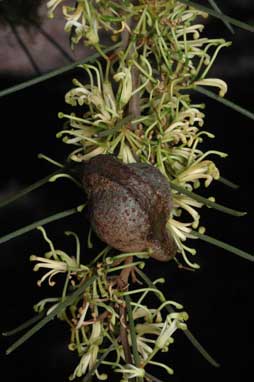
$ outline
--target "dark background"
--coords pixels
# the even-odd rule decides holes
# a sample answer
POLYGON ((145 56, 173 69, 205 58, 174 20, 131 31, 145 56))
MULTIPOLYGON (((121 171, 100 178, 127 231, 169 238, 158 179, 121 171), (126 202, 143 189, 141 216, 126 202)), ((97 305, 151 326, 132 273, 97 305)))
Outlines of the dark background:
MULTIPOLYGON (((163 354, 163 360, 175 370, 174 376, 159 375, 163 381, 181 382, 199 379, 207 382, 224 379, 234 382, 252 378, 253 362, 253 264, 221 249, 199 241, 194 243, 198 250, 196 260, 202 268, 195 273, 177 269, 173 262, 166 266, 151 260, 147 267, 152 278, 165 277, 164 289, 168 298, 181 302, 191 317, 188 323, 190 329, 222 366, 218 369, 211 367, 191 345, 182 333, 177 333, 169 353, 163 354)), ((0 161, 1 165, 0 197, 4 197, 34 182, 54 170, 53 166, 37 158, 37 154, 41 152, 62 161, 69 149, 54 137, 63 124, 57 117, 58 112, 67 110, 64 100, 64 94, 71 86, 73 73, 56 78, 13 95, 0 99, 1 121, 0 161)), ((202 221, 210 235, 253 253, 253 148, 254 130, 252 121, 232 110, 211 100, 195 95, 195 99, 207 102, 205 128, 216 135, 216 139, 207 143, 230 155, 225 160, 215 159, 223 175, 241 185, 238 190, 233 190, 217 182, 213 183, 207 194, 216 196, 217 201, 234 208, 248 211, 248 216, 240 218, 232 217, 210 209, 203 208, 202 221)), ((40 234, 35 231, 2 245, 0 253, 0 280, 1 302, 0 331, 9 330, 34 315, 31 306, 50 293, 46 285, 40 289, 36 287, 37 274, 33 273, 29 258, 31 254, 42 255, 47 248, 40 234)), ((8 357, 3 353, 15 338, 0 338, 1 372, 9 382, 20 379, 42 381, 65 381, 76 365, 76 356, 67 350, 68 336, 65 325, 57 321, 53 321, 15 352, 8 357)), ((210 19, 205 32, 234 41, 233 45, 221 52, 210 76, 223 78, 229 85, 227 98, 253 111, 253 76, 254 72, 253 37, 251 33, 236 28, 232 36, 219 20, 210 19)), ((0 219, 0 236, 38 219, 82 203, 84 195, 66 180, 62 179, 55 183, 49 184, 1 210, 0 219)), ((47 232, 57 245, 67 249, 72 249, 71 240, 64 237, 63 230, 72 230, 85 235, 86 231, 85 218, 81 215, 67 218, 47 226, 47 232)), ((253 24, 254 1, 239 1, 222 1, 223 12, 253 24)), ((0 68, 1 90, 34 76, 33 72, 28 70, 25 77, 0 68)), ((18 56, 13 48, 13 61, 19 65, 18 56)), ((5 45, 1 44, 1 55, 5 53, 5 45)))

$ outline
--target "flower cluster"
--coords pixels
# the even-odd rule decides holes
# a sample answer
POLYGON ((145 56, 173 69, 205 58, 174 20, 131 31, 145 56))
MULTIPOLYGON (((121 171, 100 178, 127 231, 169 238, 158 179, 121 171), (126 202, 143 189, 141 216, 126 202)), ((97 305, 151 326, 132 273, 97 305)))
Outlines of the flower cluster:
MULTIPOLYGON (((219 170, 210 158, 211 154, 226 157, 225 153, 215 150, 203 152, 201 145, 204 138, 214 138, 212 134, 203 129, 204 121, 203 104, 194 104, 189 95, 189 90, 198 86, 213 86, 219 89, 219 94, 223 97, 227 90, 227 84, 220 79, 206 77, 221 48, 231 45, 222 39, 211 39, 201 36, 204 25, 194 23, 197 16, 207 17, 204 13, 175 1, 166 2, 158 1, 155 7, 152 1, 130 6, 120 2, 93 2, 81 1, 73 11, 73 21, 81 17, 88 22, 89 14, 95 14, 96 25, 105 32, 110 31, 115 37, 122 38, 122 46, 110 57, 105 57, 105 64, 98 62, 94 65, 83 65, 87 81, 73 79, 75 87, 66 94, 66 102, 72 105, 84 107, 84 112, 67 114, 59 113, 59 117, 67 119, 65 127, 58 135, 66 143, 77 147, 69 156, 74 161, 87 160, 99 154, 111 153, 126 163, 141 161, 155 166, 168 178, 169 182, 189 191, 196 189, 203 184, 207 187, 220 177, 219 170), (130 18, 130 23, 122 22, 130 18), (82 7, 86 7, 86 11, 82 11, 82 7), (127 38, 128 45, 124 44, 127 38)), ((189 238, 193 238, 191 231, 199 228, 200 215, 199 210, 203 204, 173 189, 174 207, 168 226, 185 261, 192 268, 199 267, 188 260, 186 253, 194 254, 195 250, 186 246, 184 242, 189 238)), ((51 1, 51 7, 60 3, 51 1)), ((67 25, 72 15, 68 13, 67 25)), ((63 14, 67 15, 65 6, 63 14)))
MULTIPOLYGON (((67 277, 60 297, 42 299, 34 308, 38 312, 44 312, 48 315, 60 304, 64 301, 70 288, 76 288, 83 282, 89 279, 93 273, 97 277, 81 296, 77 297, 70 306, 61 312, 59 318, 67 323, 70 329, 70 338, 69 349, 78 353, 80 360, 72 375, 70 376, 70 380, 81 377, 96 366, 99 358, 106 353, 110 346, 110 353, 115 353, 114 360, 105 356, 101 364, 110 364, 115 372, 123 373, 123 381, 138 376, 144 376, 147 364, 162 367, 171 375, 174 371, 164 364, 153 360, 159 351, 167 351, 169 345, 173 343, 173 335, 177 329, 185 330, 187 327, 185 322, 188 318, 187 313, 183 311, 182 305, 173 301, 167 301, 156 285, 165 281, 161 279, 153 281, 153 288, 147 286, 128 291, 127 285, 122 284, 126 272, 135 277, 135 269, 144 266, 143 259, 148 257, 149 253, 123 254, 111 256, 108 248, 102 251, 97 258, 97 264, 82 265, 79 260, 80 248, 78 237, 74 234, 77 244, 76 256, 72 257, 61 250, 55 248, 52 242, 48 237, 44 229, 39 227, 50 247, 50 251, 43 257, 32 256, 31 261, 37 262, 34 268, 35 272, 43 268, 47 270, 40 280, 39 285, 47 279, 50 286, 56 285, 52 281, 52 277, 63 272, 67 277), (126 364, 125 357, 126 348, 133 348, 133 330, 135 337, 136 345, 140 360, 140 367, 130 364, 126 364), (161 302, 156 306, 149 307, 150 294, 155 294, 161 302), (132 299, 129 303, 128 309, 126 297, 131 295, 132 299), (170 307, 170 313, 165 313, 165 307, 170 307), (130 330, 130 323, 132 319, 134 329, 130 330), (131 310, 131 318, 127 313, 127 309, 131 310), (126 343, 121 339, 126 336, 126 343)), ((107 374, 101 373, 97 367, 95 372, 98 379, 102 380, 107 379, 107 374)))

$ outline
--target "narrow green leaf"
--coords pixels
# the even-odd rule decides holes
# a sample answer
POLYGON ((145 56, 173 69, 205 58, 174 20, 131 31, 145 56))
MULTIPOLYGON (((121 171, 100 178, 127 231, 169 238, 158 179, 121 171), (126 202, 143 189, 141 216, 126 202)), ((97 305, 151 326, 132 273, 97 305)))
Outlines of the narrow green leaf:
POLYGON ((189 191, 183 187, 179 186, 172 182, 171 185, 172 189, 174 189, 179 192, 188 196, 193 199, 198 201, 212 208, 231 215, 239 217, 246 215, 248 213, 244 212, 238 211, 224 206, 220 204, 213 202, 206 198, 191 191, 189 191))
POLYGON ((125 295, 124 298, 126 303, 127 313, 129 324, 130 333, 131 339, 132 349, 135 365, 135 366, 139 367, 140 365, 140 359, 137 346, 137 342, 135 325, 133 317, 131 303, 131 299, 129 295, 125 295))
MULTIPOLYGON (((221 367, 220 366, 220 364, 215 360, 211 356, 200 343, 193 335, 190 330, 188 330, 188 329, 184 331, 184 333, 188 339, 196 349, 200 350, 199 351, 206 360, 213 366, 217 368, 221 367)), ((167 310, 167 307, 166 308, 167 310)))
POLYGON ((254 120, 254 113, 250 111, 245 109, 242 107, 229 100, 219 96, 212 92, 202 87, 197 85, 198 86, 193 87, 194 90, 215 100, 227 106, 245 116, 253 120, 254 120))
POLYGON ((61 173, 61 170, 56 170, 56 171, 52 173, 38 181, 16 193, 15 194, 10 196, 5 199, 0 201, 0 208, 4 207, 11 203, 27 194, 36 189, 37 189, 42 186, 49 182, 50 178, 55 175, 61 173))
MULTIPOLYGON (((94 54, 70 64, 58 69, 52 71, 43 75, 27 81, 22 83, 0 91, 0 98, 5 96, 11 94, 29 87, 47 80, 69 71, 77 67, 78 65, 87 63, 91 63, 93 62, 100 57, 100 53, 96 53, 94 54)), ((119 47, 121 43, 116 44, 103 50, 104 53, 107 53, 119 47)))
POLYGON ((221 14, 214 10, 208 7, 207 7, 195 2, 187 0, 179 0, 183 3, 191 6, 195 8, 205 12, 212 16, 221 20, 225 22, 227 22, 242 29, 252 32, 254 31, 254 27, 253 26, 226 15, 225 14, 221 14))
POLYGON ((240 188, 238 187, 240 186, 231 181, 221 176, 220 177, 218 180, 220 182, 226 185, 231 188, 236 189, 240 188))
MULTIPOLYGON (((192 344, 199 352, 212 366, 216 367, 220 367, 219 363, 215 360, 213 358, 205 349, 194 336, 188 328, 187 330, 182 331, 192 344)), ((135 270, 143 279, 150 288, 157 289, 158 291, 158 288, 157 288, 146 274, 138 268, 136 266, 135 270)), ((165 309, 170 313, 171 313, 175 311, 172 306, 166 304, 165 309)), ((157 298, 162 302, 164 302, 163 298, 162 300, 160 293, 156 294, 157 298)))
MULTIPOLYGON (((219 14, 223 15, 223 13, 214 0, 208 0, 208 1, 213 9, 219 14)), ((224 20, 222 20, 222 21, 232 34, 236 33, 234 31, 234 30, 228 21, 224 20)))
POLYGON ((227 251, 237 255, 243 258, 252 262, 254 262, 254 256, 233 246, 223 242, 219 240, 204 234, 202 234, 196 231, 191 231, 191 233, 192 235, 197 237, 202 240, 221 248, 225 249, 227 251))
POLYGON ((122 126, 123 126, 128 123, 131 122, 134 117, 134 115, 130 114, 132 115, 128 115, 118 122, 117 122, 115 126, 109 129, 105 130, 102 131, 95 134, 94 133, 94 137, 99 138, 114 134, 116 132, 122 128, 122 126))
POLYGON ((98 276, 94 276, 82 284, 70 295, 62 302, 61 302, 53 309, 51 313, 46 316, 39 322, 21 337, 8 348, 6 352, 7 355, 11 353, 19 347, 26 341, 42 328, 49 322, 57 315, 63 311, 75 301, 75 299, 82 295, 87 288, 94 282, 97 277, 98 276))
POLYGON ((11 330, 7 332, 3 332, 2 335, 5 336, 11 336, 16 334, 21 331, 22 331, 27 328, 31 326, 35 323, 39 321, 45 314, 45 312, 42 312, 38 314, 20 325, 14 329, 11 330))
POLYGON ((1 238, 0 239, 0 244, 7 242, 17 237, 27 233, 35 229, 39 226, 42 226, 50 223, 64 218, 71 215, 75 214, 80 211, 80 209, 81 205, 55 214, 37 221, 19 229, 6 235, 1 238))

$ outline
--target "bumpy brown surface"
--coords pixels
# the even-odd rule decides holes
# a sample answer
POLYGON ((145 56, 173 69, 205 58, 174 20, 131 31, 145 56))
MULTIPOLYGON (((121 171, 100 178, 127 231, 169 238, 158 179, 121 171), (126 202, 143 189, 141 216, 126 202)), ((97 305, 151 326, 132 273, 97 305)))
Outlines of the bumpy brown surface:
POLYGON ((151 257, 161 261, 166 261, 172 258, 176 252, 176 247, 174 241, 170 236, 166 228, 166 224, 169 217, 172 206, 170 187, 167 180, 157 169, 150 165, 138 163, 126 165, 113 156, 109 155, 99 155, 84 164, 83 182, 84 188, 88 195, 90 216, 91 225, 102 241, 119 250, 126 252, 143 251, 149 249, 153 250, 151 257))

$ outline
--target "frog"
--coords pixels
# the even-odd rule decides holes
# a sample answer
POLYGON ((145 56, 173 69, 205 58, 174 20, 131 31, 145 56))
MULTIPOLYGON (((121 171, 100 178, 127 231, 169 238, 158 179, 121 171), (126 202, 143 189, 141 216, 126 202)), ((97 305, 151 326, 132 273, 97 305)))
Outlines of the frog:
POLYGON ((159 261, 168 261, 176 255, 177 247, 175 241, 167 228, 167 224, 173 207, 171 189, 167 179, 154 165, 143 163, 133 163, 125 164, 115 156, 110 154, 100 154, 83 163, 82 184, 88 199, 89 220, 93 230, 101 240, 113 248, 126 253, 148 251, 151 257, 159 261))

